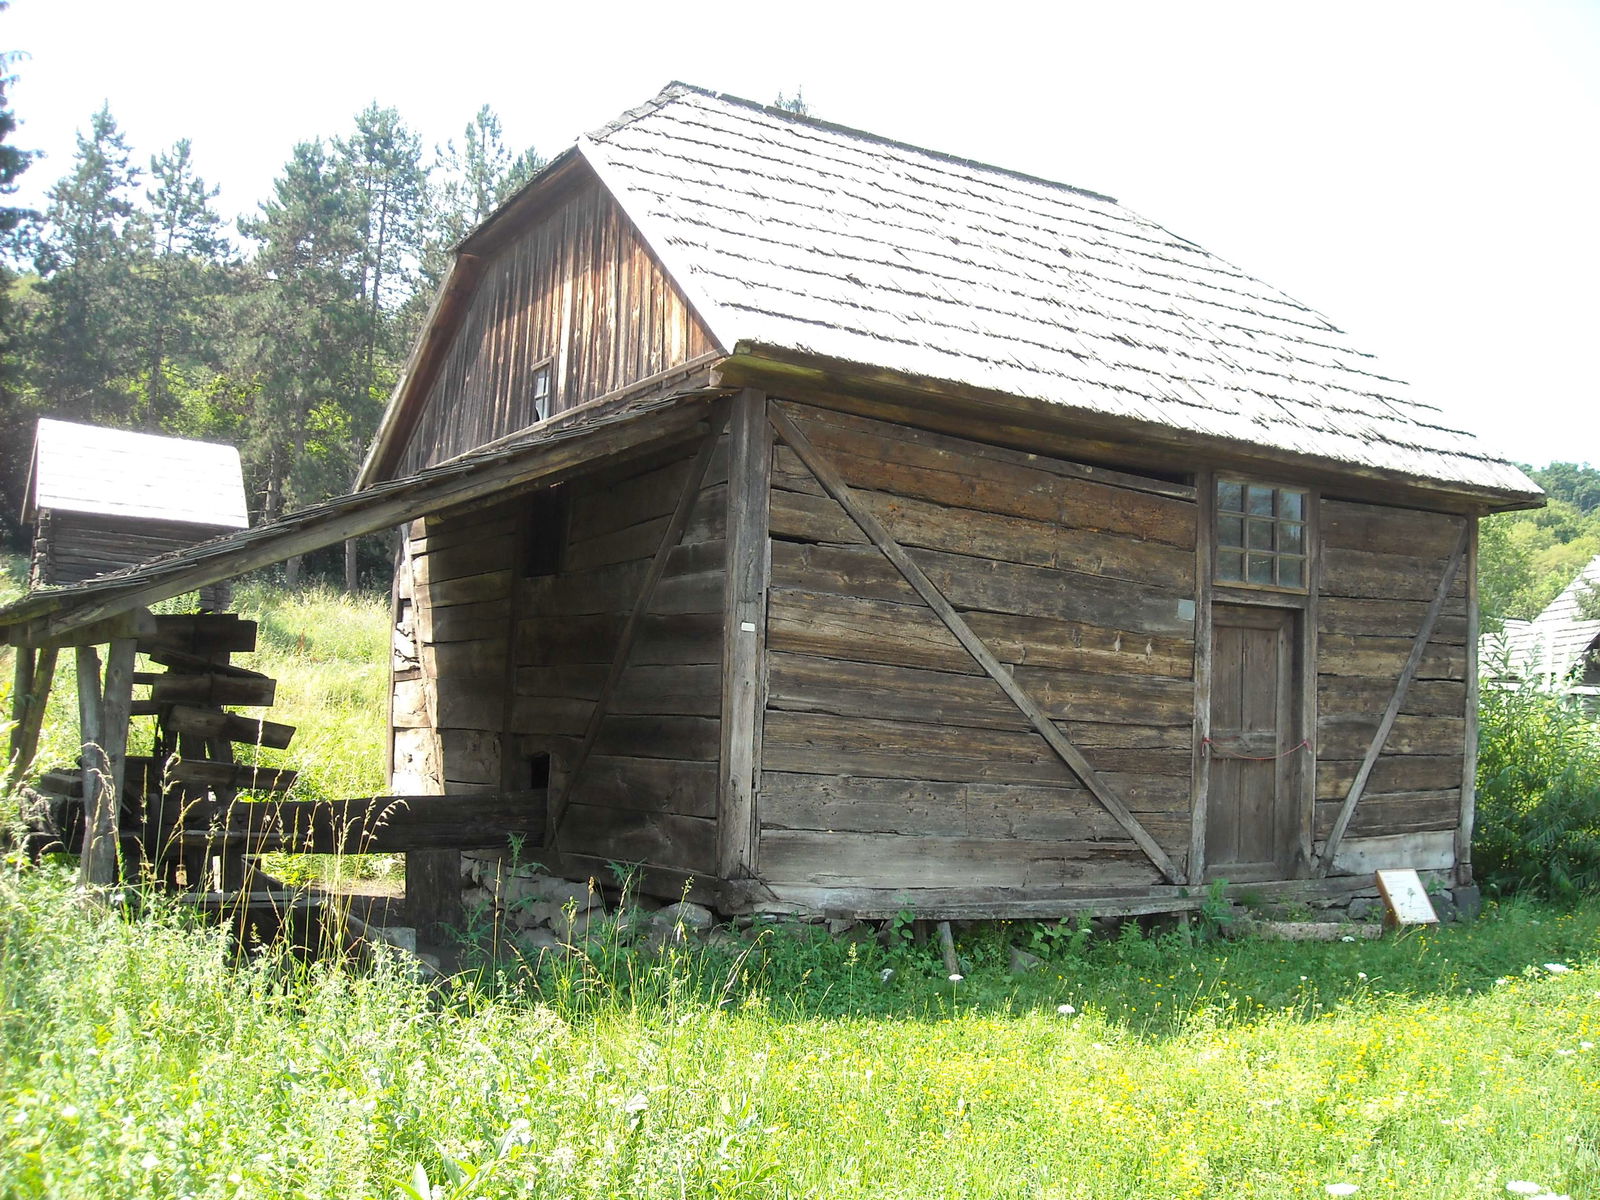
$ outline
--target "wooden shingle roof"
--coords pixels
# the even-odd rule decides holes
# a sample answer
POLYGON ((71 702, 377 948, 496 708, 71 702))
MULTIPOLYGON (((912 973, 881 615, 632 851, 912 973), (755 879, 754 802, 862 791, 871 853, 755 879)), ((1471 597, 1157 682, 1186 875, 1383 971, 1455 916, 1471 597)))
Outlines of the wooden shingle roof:
POLYGON ((957 158, 675 83, 650 102, 580 141, 576 151, 598 173, 726 350, 838 361, 1012 395, 1216 442, 1262 447, 1292 457, 1495 494, 1511 503, 1535 501, 1540 491, 1527 477, 1390 376, 1327 318, 1108 197, 957 158))
POLYGON ((23 518, 30 522, 40 509, 184 523, 210 529, 239 529, 249 524, 239 451, 231 446, 43 418, 39 419, 23 518))

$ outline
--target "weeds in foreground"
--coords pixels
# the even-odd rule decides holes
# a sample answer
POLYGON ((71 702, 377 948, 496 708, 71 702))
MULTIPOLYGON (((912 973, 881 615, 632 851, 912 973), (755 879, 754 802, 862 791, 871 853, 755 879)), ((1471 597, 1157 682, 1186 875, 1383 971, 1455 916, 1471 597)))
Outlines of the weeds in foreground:
POLYGON ((520 989, 477 975, 429 991, 385 958, 361 974, 265 951, 241 963, 216 932, 192 929, 158 903, 133 920, 73 905, 64 875, 46 870, 0 872, 0 1195, 261 1197, 534 1196, 1319 1196, 1328 1182, 1355 1182, 1364 1194, 1491 1197, 1521 1179, 1580 1196, 1600 1186, 1600 915, 1509 904, 1478 924, 1374 944, 1221 943, 1190 950, 1177 936, 1056 941, 1062 952, 1037 972, 1012 977, 1001 958, 1021 929, 964 932, 958 947, 971 968, 953 985, 926 952, 767 929, 739 967, 734 947, 679 948, 621 975, 592 960, 566 960, 572 988, 520 989))

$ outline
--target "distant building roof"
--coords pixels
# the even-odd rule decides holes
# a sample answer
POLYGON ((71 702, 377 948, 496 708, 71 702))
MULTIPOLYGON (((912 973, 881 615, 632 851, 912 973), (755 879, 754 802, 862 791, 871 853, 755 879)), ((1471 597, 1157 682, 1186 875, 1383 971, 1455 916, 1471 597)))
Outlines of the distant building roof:
POLYGON ((835 360, 1046 401, 1075 409, 1316 459, 1532 500, 1540 490, 1516 467, 1419 400, 1327 318, 1105 196, 923 149, 675 83, 648 103, 578 142, 577 152, 596 170, 726 350, 835 360))
POLYGON ((249 521, 239 454, 234 446, 146 434, 49 419, 39 419, 23 518, 30 522, 41 509, 180 522, 218 529, 247 528, 249 521))
POLYGON ((1504 670, 1517 677, 1555 683, 1570 682, 1581 673, 1585 656, 1600 644, 1600 619, 1586 618, 1582 601, 1586 595, 1600 594, 1600 555, 1585 567, 1565 590, 1531 621, 1508 621, 1502 634, 1487 636, 1482 649, 1487 669, 1504 670))

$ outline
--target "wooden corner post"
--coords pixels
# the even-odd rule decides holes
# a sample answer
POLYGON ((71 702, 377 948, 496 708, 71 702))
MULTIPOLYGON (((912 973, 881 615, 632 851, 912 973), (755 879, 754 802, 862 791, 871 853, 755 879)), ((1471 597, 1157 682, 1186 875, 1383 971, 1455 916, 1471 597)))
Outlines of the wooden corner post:
POLYGON ((765 637, 770 564, 769 520, 772 449, 767 396, 747 388, 734 398, 729 427, 730 445, 727 526, 727 565, 724 604, 717 869, 721 881, 751 877, 756 867, 757 817, 755 811, 766 675, 765 637))
POLYGON ((1479 715, 1479 666, 1478 647, 1481 617, 1478 580, 1479 518, 1469 515, 1466 552, 1467 618, 1464 712, 1464 746, 1460 817, 1455 842, 1455 883, 1466 888, 1473 883, 1472 858, 1472 840, 1475 821, 1479 715))

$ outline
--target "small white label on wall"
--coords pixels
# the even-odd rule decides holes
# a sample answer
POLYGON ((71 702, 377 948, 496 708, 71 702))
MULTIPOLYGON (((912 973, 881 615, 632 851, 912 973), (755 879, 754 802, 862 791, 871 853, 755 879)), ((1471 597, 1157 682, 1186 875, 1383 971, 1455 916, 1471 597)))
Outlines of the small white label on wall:
POLYGON ((742 622, 740 627, 743 632, 753 633, 756 631, 756 627, 755 623, 746 621, 747 622, 742 622))

